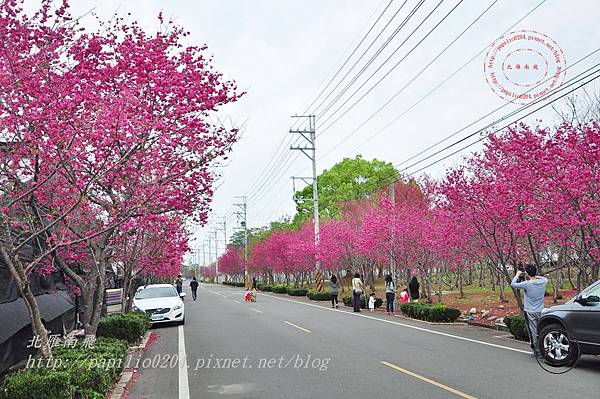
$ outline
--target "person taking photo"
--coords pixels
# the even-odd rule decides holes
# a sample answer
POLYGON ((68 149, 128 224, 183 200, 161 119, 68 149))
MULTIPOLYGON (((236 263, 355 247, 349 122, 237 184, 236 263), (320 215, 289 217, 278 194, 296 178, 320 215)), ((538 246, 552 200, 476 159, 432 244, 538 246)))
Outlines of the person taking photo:
POLYGON ((548 279, 542 276, 537 276, 537 269, 535 265, 529 264, 522 269, 519 269, 512 281, 511 286, 516 289, 523 289, 525 294, 524 297, 524 315, 531 342, 531 347, 533 351, 533 356, 541 356, 538 343, 538 326, 544 306, 544 297, 548 279), (523 275, 527 276, 524 281, 520 281, 523 275))

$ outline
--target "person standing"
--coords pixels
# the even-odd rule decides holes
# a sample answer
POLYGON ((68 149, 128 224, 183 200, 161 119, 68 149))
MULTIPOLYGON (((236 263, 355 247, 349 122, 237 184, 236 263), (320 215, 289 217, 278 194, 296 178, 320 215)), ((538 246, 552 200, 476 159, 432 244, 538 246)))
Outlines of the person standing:
POLYGON ((353 298, 353 308, 354 312, 360 312, 360 298, 364 291, 364 285, 360 277, 359 273, 355 273, 353 280, 352 278, 353 298))
POLYGON ((182 276, 183 275, 179 274, 175 282, 176 287, 178 294, 181 294, 183 291, 183 281, 182 276))
POLYGON ((195 275, 190 283, 190 287, 192 292, 192 297, 195 302, 197 298, 197 291, 199 284, 195 275))
POLYGON ((419 291, 420 289, 420 285, 416 276, 413 276, 410 282, 408 287, 410 296, 412 302, 418 302, 420 295, 419 291))
POLYGON ((542 276, 537 276, 537 269, 535 265, 529 264, 524 267, 524 270, 518 270, 510 285, 516 289, 522 289, 525 291, 524 300, 524 314, 530 338, 530 342, 533 352, 533 356, 541 356, 540 349, 538 343, 538 326, 544 306, 544 297, 548 279, 542 276), (526 273, 527 280, 520 282, 520 277, 526 273))
POLYGON ((252 279, 252 288, 256 288, 257 287, 257 283, 255 275, 252 279))
POLYGON ((385 279, 386 304, 387 315, 394 314, 394 303, 395 299, 396 289, 393 279, 391 275, 387 275, 385 279))
POLYGON ((330 291, 332 308, 339 308, 338 301, 339 288, 339 284, 336 276, 332 274, 330 281, 330 291))

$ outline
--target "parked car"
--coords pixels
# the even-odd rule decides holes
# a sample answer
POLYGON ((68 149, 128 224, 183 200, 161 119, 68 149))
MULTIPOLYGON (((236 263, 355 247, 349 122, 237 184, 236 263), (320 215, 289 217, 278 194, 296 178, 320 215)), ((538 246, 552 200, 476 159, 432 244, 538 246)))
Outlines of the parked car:
POLYGON ((159 323, 176 322, 180 324, 185 324, 185 312, 183 300, 186 294, 184 293, 179 294, 173 285, 169 284, 156 284, 148 285, 142 289, 138 289, 134 298, 132 308, 135 311, 147 313, 150 317, 152 323, 159 323))
POLYGON ((564 304, 555 306, 544 310, 539 325, 539 344, 544 354, 544 358, 547 363, 554 366, 565 366, 572 365, 582 354, 600 355, 600 281, 597 281, 571 300, 564 304))

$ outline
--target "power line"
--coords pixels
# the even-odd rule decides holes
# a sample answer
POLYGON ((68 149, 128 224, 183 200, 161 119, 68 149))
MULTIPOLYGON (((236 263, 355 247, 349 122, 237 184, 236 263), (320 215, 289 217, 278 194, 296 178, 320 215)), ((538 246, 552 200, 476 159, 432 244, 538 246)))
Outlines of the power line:
MULTIPOLYGON (((355 102, 331 123, 322 129, 320 133, 321 135, 345 115, 361 101, 406 59, 435 29, 461 4, 463 0, 461 0, 423 37, 423 38, 381 78, 355 102)), ((391 59, 417 31, 441 5, 443 0, 437 4, 437 5, 405 39, 380 65, 338 108, 323 121, 321 123, 325 124, 339 112, 343 107, 346 104, 374 77, 376 73, 380 71, 391 59)))
MULTIPOLYGON (((456 154, 473 145, 482 141, 491 134, 498 132, 552 104, 562 98, 572 93, 582 87, 592 82, 600 77, 600 68, 582 77, 581 76, 587 73, 591 70, 600 66, 600 62, 592 67, 572 78, 566 83, 550 91, 544 96, 522 106, 490 124, 478 130, 432 154, 400 170, 400 173, 426 161, 478 134, 483 133, 484 131, 498 122, 508 119, 535 105, 548 99, 561 91, 579 83, 585 79, 592 78, 576 87, 553 99, 547 103, 507 124, 500 128, 486 134, 479 139, 465 146, 454 152, 430 163, 413 172, 407 174, 412 176, 456 154)), ((372 185, 374 189, 383 187, 382 183, 387 184, 398 179, 398 174, 391 175, 391 174, 372 185)), ((404 161, 399 164, 395 165, 396 168, 408 161, 404 161)), ((600 49, 593 51, 590 55, 600 51, 600 49)), ((366 187, 372 186, 370 184, 366 184, 366 187)), ((496 111, 492 111, 489 115, 496 111)))
MULTIPOLYGON (((409 107, 387 124, 363 141, 351 151, 345 154, 347 155, 352 153, 358 149, 391 126, 431 95, 470 64, 493 44, 493 42, 484 47, 467 61, 409 107)), ((423 70, 416 74, 408 83, 399 90, 384 104, 380 107, 364 121, 353 130, 318 159, 321 160, 331 153, 356 133, 374 117, 386 107, 414 81, 419 77, 423 70)), ((502 35, 504 35, 525 19, 546 2, 546 0, 542 1, 506 29, 502 35)), ((436 60, 435 57, 424 69, 436 60)), ((470 25, 465 30, 469 30, 470 25)), ((442 53, 447 50, 445 48, 442 53)), ((490 7, 496 3, 494 2, 490 7)), ((463 34, 461 33, 457 38, 463 34)), ((451 46, 453 42, 448 45, 451 46)), ((302 171, 296 172, 301 173, 302 171)))
MULTIPOLYGON (((256 179, 253 182, 247 191, 250 194, 254 188, 260 181, 263 178, 268 179, 268 175, 272 170, 276 170, 276 166, 281 160, 282 156, 287 152, 285 148, 291 143, 292 138, 287 135, 284 135, 269 160, 266 166, 256 179), (278 158, 278 160, 271 164, 279 152, 282 148, 284 149, 278 158), (286 142, 287 137, 287 144, 286 142)), ((346 59, 342 65, 321 91, 317 96, 306 108, 303 114, 306 114, 312 106, 331 84, 351 58, 360 47, 377 24, 386 11, 395 0, 390 0, 384 9, 352 52, 346 59)), ((353 46, 351 44, 346 51, 346 52, 353 46)), ((298 140, 294 143, 297 144, 298 140)))

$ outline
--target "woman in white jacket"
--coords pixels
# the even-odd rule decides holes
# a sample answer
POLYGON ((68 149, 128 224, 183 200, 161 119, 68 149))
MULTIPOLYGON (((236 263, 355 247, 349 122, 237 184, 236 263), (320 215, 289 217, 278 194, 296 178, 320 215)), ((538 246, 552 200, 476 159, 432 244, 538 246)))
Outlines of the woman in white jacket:
POLYGON ((360 277, 359 273, 355 273, 353 280, 352 278, 353 298, 353 304, 354 312, 360 312, 360 297, 364 292, 364 285, 360 277))

